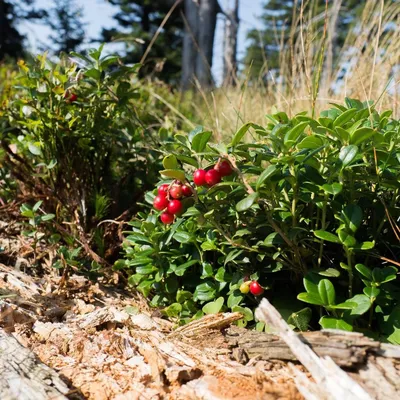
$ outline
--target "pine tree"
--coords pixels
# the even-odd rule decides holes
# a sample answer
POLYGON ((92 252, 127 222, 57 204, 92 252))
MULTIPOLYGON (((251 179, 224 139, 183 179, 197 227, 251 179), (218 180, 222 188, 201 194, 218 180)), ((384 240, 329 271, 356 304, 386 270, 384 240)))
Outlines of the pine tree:
MULTIPOLYGON (((157 30, 165 17, 175 2, 171 0, 108 0, 112 4, 119 7, 119 11, 113 17, 118 23, 118 28, 102 30, 103 40, 107 42, 116 41, 124 43, 126 55, 124 59, 125 63, 136 63, 140 62, 157 30)), ((154 76, 170 83, 175 84, 180 80, 182 49, 182 41, 184 26, 182 15, 183 6, 179 5, 171 14, 147 56, 140 73, 147 76, 154 76)))
MULTIPOLYGON (((279 68, 281 51, 291 44, 291 39, 293 36, 293 30, 299 23, 300 9, 302 2, 297 0, 269 0, 264 3, 263 9, 262 20, 265 28, 260 31, 254 29, 248 32, 248 39, 250 42, 245 55, 244 62, 247 67, 251 66, 250 74, 251 78, 266 78, 267 71, 275 71, 279 68)), ((347 0, 342 1, 335 25, 336 33, 333 42, 333 59, 343 44, 351 26, 353 25, 356 19, 366 2, 366 0, 347 0)), ((313 16, 319 15, 323 18, 316 18, 316 25, 314 30, 322 31, 324 23, 325 0, 312 0, 308 2, 304 2, 305 6, 304 15, 307 19, 310 12, 313 16)), ((338 2, 328 2, 329 7, 338 2)))
POLYGON ((54 43, 52 50, 57 54, 61 52, 68 53, 72 51, 76 51, 82 44, 85 38, 84 24, 82 20, 83 12, 83 7, 78 6, 74 0, 55 0, 54 6, 47 15, 46 20, 47 23, 54 33, 49 36, 50 43, 54 43))
POLYGON ((15 58, 23 56, 23 48, 24 36, 18 31, 17 26, 18 23, 24 20, 31 20, 43 18, 44 14, 43 10, 36 10, 34 7, 34 1, 30 0, 0 0, 0 61, 7 57, 15 58))

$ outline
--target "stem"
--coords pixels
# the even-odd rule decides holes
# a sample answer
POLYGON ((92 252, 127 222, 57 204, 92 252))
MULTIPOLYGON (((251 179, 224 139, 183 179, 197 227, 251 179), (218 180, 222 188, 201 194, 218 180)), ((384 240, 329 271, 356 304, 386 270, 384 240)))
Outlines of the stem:
POLYGON ((346 247, 345 252, 346 250, 348 269, 349 281, 348 285, 349 297, 351 298, 353 295, 353 273, 352 266, 351 251, 349 251, 346 247))
POLYGON ((373 304, 375 300, 375 298, 373 298, 373 300, 371 302, 371 306, 369 315, 368 328, 370 329, 372 324, 373 314, 373 304))
MULTIPOLYGON (((329 195, 325 194, 324 201, 323 209, 322 213, 321 228, 323 230, 325 230, 326 220, 327 202, 328 196, 329 195)), ((320 267, 322 262, 323 249, 324 241, 322 240, 320 244, 319 254, 318 259, 318 267, 320 267)))

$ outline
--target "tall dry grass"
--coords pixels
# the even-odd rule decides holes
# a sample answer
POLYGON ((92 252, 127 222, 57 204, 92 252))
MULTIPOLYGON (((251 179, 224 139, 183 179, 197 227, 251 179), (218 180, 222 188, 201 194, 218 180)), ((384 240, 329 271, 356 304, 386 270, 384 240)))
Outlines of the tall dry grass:
MULTIPOLYGON (((214 130, 217 138, 231 134, 245 121, 251 121, 262 125, 266 122, 265 115, 274 107, 291 115, 304 110, 317 114, 331 102, 343 103, 345 97, 376 101, 378 109, 392 108, 395 116, 399 116, 400 42, 400 2, 377 0, 367 0, 360 18, 349 32, 343 46, 334 58, 333 51, 337 25, 335 21, 338 12, 343 12, 342 7, 346 0, 327 1, 328 5, 322 15, 314 15, 304 12, 304 1, 295 19, 288 38, 277 38, 277 44, 281 47, 278 79, 274 79, 271 73, 269 80, 248 81, 244 72, 236 87, 224 87, 216 89, 211 93, 206 93, 200 87, 195 98, 191 97, 196 114, 204 125, 214 130), (321 18, 324 22, 321 27, 321 18)), ((268 54, 265 54, 264 72, 268 71, 268 54)))

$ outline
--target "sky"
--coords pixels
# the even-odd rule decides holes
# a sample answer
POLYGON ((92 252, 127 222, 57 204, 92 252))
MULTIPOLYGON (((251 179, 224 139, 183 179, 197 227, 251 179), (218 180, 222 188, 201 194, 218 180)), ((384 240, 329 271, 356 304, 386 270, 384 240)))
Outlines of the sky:
MULTIPOLYGON (((75 0, 78 4, 84 7, 84 19, 86 26, 87 40, 98 38, 103 27, 113 27, 115 23, 112 17, 118 9, 111 5, 105 0, 75 0)), ((246 32, 250 29, 263 27, 259 20, 262 9, 263 0, 240 0, 239 13, 240 21, 238 39, 238 59, 243 58, 246 46, 246 32)), ((20 31, 27 36, 29 46, 31 51, 36 52, 40 51, 40 47, 49 43, 48 37, 51 31, 47 26, 26 22, 20 25, 20 31)), ((213 67, 213 75, 217 82, 220 82, 222 73, 222 44, 223 22, 223 16, 219 15, 217 23, 217 28, 215 40, 213 67)), ((39 8, 49 9, 52 5, 52 0, 37 0, 36 3, 39 8)), ((230 0, 219 0, 222 8, 226 8, 230 0)))

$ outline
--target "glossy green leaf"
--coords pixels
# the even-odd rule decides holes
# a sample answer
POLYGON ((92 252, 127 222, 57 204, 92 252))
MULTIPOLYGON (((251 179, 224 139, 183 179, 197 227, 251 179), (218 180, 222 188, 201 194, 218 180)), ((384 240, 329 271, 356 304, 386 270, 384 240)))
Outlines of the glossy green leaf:
POLYGON ((326 241, 340 244, 341 242, 338 236, 335 235, 329 232, 322 230, 316 230, 318 231, 314 231, 314 235, 318 238, 323 240, 326 241))
POLYGON ((185 181, 185 174, 182 170, 172 169, 168 169, 160 171, 160 174, 166 177, 175 179, 180 181, 183 182, 185 181))
POLYGON ((267 179, 274 175, 277 170, 277 166, 275 165, 270 165, 262 172, 257 180, 256 185, 256 190, 258 191, 259 189, 267 179))
POLYGON ((336 296, 334 287, 332 283, 327 279, 323 279, 319 282, 318 287, 318 289, 319 295, 324 305, 333 305, 335 304, 336 296))
POLYGON ((370 298, 377 298, 381 291, 379 288, 375 287, 365 287, 363 290, 364 294, 370 298))
POLYGON ((248 321, 252 321, 254 318, 253 313, 250 308, 246 307, 241 307, 236 305, 232 307, 232 312, 238 312, 242 314, 243 314, 245 320, 248 321))
POLYGON ((253 192, 255 193, 252 193, 245 198, 240 201, 236 204, 236 209, 239 213, 240 212, 247 210, 257 201, 259 197, 259 193, 257 192, 253 192))
POLYGON ((380 284, 395 280, 397 276, 397 272, 398 272, 397 268, 393 266, 386 266, 382 268, 375 267, 372 271, 372 278, 373 282, 380 284))
POLYGON ((356 264, 355 267, 358 272, 363 276, 369 280, 372 280, 372 270, 366 266, 362 264, 356 264))
POLYGON ((345 247, 349 248, 353 247, 356 243, 356 241, 355 237, 343 229, 342 229, 338 231, 338 235, 341 242, 345 247))
POLYGON ((178 266, 174 271, 175 275, 179 276, 183 276, 187 269, 192 266, 198 263, 200 261, 196 260, 191 260, 187 262, 178 266))
POLYGON ((219 297, 219 298, 212 302, 206 304, 202 309, 205 314, 216 314, 220 312, 224 302, 224 298, 223 297, 219 297))
POLYGON ((306 137, 297 145, 298 150, 299 149, 316 149, 322 146, 323 146, 324 142, 323 141, 319 136, 311 135, 306 137))
POLYGON ((363 214, 361 208, 361 207, 356 204, 350 204, 345 207, 342 212, 342 216, 343 216, 347 226, 354 232, 356 232, 360 226, 362 222, 363 214))
POLYGON ((315 294, 303 292, 304 293, 300 293, 297 297, 298 300, 311 304, 318 305, 322 306, 324 303, 320 297, 320 296, 315 294))
POLYGON ((352 309, 350 315, 361 315, 365 313, 369 310, 371 306, 371 302, 369 297, 367 295, 363 294, 359 294, 354 296, 346 301, 347 302, 355 303, 356 307, 352 309))
POLYGON ((319 320, 319 323, 322 327, 324 329, 336 329, 348 331, 353 331, 353 329, 352 325, 342 319, 324 316, 319 320))
POLYGON ((352 108, 347 110, 340 115, 334 120, 333 125, 334 127, 346 125, 345 124, 348 122, 354 117, 357 111, 357 109, 356 108, 352 108))
POLYGON ((339 277, 340 275, 340 271, 336 269, 332 268, 329 268, 323 271, 319 271, 318 274, 322 276, 331 277, 339 277))
POLYGON ((179 167, 178 166, 177 158, 172 154, 165 156, 162 163, 163 163, 164 168, 167 170, 175 170, 179 167))
POLYGON ((365 142, 377 133, 374 129, 367 127, 363 127, 358 129, 351 135, 350 140, 350 144, 355 145, 357 145, 365 142))
POLYGON ((286 133, 284 137, 284 143, 286 146, 290 146, 296 142, 299 136, 303 133, 305 129, 309 124, 309 122, 301 122, 295 126, 286 133))
POLYGON ((203 152, 208 142, 212 136, 212 132, 208 131, 198 133, 193 137, 192 142, 192 150, 196 152, 197 153, 203 152))
POLYGON ((326 184, 322 185, 322 190, 323 188, 324 192, 335 196, 341 192, 343 188, 343 185, 337 182, 330 184, 326 184))
POLYGON ((243 125, 236 133, 233 138, 230 144, 231 147, 233 147, 240 143, 244 136, 252 125, 251 123, 246 123, 248 124, 243 125))
POLYGON ((287 320, 288 324, 291 324, 301 331, 307 331, 309 328, 309 324, 311 320, 312 315, 312 311, 311 308, 307 307, 301 310, 291 314, 287 320))
POLYGON ((342 164, 342 168, 344 168, 351 164, 355 159, 357 157, 358 151, 358 147, 354 145, 349 145, 342 148, 339 154, 339 159, 341 160, 342 164))

